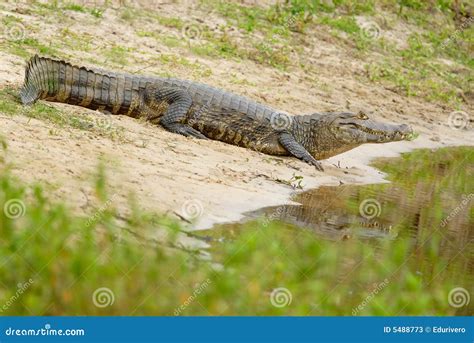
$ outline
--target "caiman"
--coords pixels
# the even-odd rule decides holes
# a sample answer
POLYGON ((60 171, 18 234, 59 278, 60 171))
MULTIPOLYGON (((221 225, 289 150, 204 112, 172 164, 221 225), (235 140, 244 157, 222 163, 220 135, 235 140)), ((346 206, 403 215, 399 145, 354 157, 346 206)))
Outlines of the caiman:
POLYGON ((124 114, 135 118, 143 117, 171 132, 202 139, 208 138, 259 151, 266 154, 285 156, 291 155, 323 171, 322 164, 318 161, 352 149, 364 143, 384 143, 411 138, 413 131, 408 125, 394 125, 371 121, 365 113, 333 112, 291 116, 247 98, 197 82, 172 78, 152 77, 105 71, 98 69, 75 66, 65 61, 42 57, 36 55, 27 63, 24 84, 19 95, 23 104, 30 105, 40 99, 74 105, 113 114, 124 114))

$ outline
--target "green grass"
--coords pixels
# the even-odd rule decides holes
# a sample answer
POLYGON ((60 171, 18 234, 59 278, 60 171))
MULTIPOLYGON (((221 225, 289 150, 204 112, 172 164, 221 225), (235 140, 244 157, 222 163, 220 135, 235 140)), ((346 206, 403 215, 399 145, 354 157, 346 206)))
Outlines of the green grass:
POLYGON ((94 8, 90 10, 90 14, 95 17, 99 19, 103 17, 104 10, 102 9, 96 8, 94 8))
POLYGON ((112 62, 116 64, 124 66, 129 64, 130 54, 132 50, 132 49, 116 45, 104 51, 104 55, 107 59, 107 60, 112 62))
MULTIPOLYGON (((457 3, 447 0, 441 0, 431 3, 412 0, 395 3, 388 0, 377 5, 402 20, 420 27, 424 32, 420 34, 412 34, 408 39, 408 48, 398 49, 383 37, 384 30, 391 28, 382 25, 381 36, 377 39, 369 39, 361 33, 361 29, 353 17, 357 15, 366 15, 373 23, 380 20, 372 17, 377 13, 375 1, 333 1, 332 4, 321 1, 309 1, 293 0, 264 9, 257 6, 242 6, 238 4, 218 1, 207 1, 206 4, 213 4, 220 14, 230 20, 233 25, 247 31, 253 46, 253 53, 239 55, 246 58, 284 70, 291 64, 289 56, 284 50, 290 50, 301 43, 292 31, 303 32, 309 34, 316 27, 330 27, 337 43, 345 49, 357 49, 351 53, 362 59, 373 53, 383 53, 390 68, 383 67, 387 72, 380 77, 385 83, 406 96, 419 96, 431 101, 446 103, 456 106, 463 100, 462 95, 470 92, 470 86, 474 77, 472 70, 474 63, 471 52, 473 45, 474 29, 472 25, 460 29, 455 26, 454 9, 457 3), (457 68, 438 64, 434 66, 437 58, 449 58, 469 69, 453 78, 453 69, 457 68), (265 41, 252 41, 254 32, 264 33, 265 41), (437 8, 442 15, 429 15, 437 8), (345 33, 342 37, 338 32, 345 33), (269 37, 273 35, 273 42, 269 37)), ((458 10, 466 15, 466 6, 461 2, 458 10)), ((214 49, 210 47, 202 52, 213 56, 214 49)))
MULTIPOLYGON (((115 196, 107 186, 107 177, 102 165, 95 176, 96 197, 87 215, 75 215, 66 205, 52 201, 41 185, 24 186, 4 169, 0 177, 0 209, 13 200, 19 205, 18 218, 12 218, 12 212, 0 211, 0 272, 3 276, 0 285, 0 304, 8 302, 9 306, 1 309, 5 315, 39 314, 54 315, 256 315, 451 315, 459 313, 447 303, 448 292, 468 279, 466 274, 453 272, 462 259, 446 259, 442 235, 434 231, 425 245, 418 245, 408 236, 401 235, 395 240, 380 240, 377 245, 357 239, 335 242, 318 239, 311 232, 293 228, 275 221, 255 221, 239 227, 239 233, 219 243, 215 241, 211 250, 213 264, 196 257, 198 253, 176 249, 180 224, 173 219, 140 210, 136 203, 130 200, 130 214, 126 219, 117 216, 115 196), (292 297, 291 304, 280 308, 273 306, 270 300, 271 291, 280 287, 288 289, 292 297), (114 304, 104 307, 94 306, 93 295, 95 291, 104 287, 113 292, 114 304), (161 241, 145 239, 158 231, 167 232, 161 241), (17 297, 18 285, 28 283, 28 287, 17 297), (360 307, 368 297, 373 298, 360 307), (196 296, 195 289, 202 289, 196 296)), ((414 182, 428 179, 431 173, 439 177, 435 186, 439 195, 453 183, 456 194, 472 188, 471 170, 460 171, 461 175, 440 175, 431 169, 440 163, 447 163, 446 170, 472 164, 472 150, 455 152, 447 149, 434 153, 430 151, 404 155, 403 160, 382 165, 394 181, 413 175, 414 182)), ((438 225, 447 212, 440 212, 429 225, 438 225)), ((435 196, 433 201, 439 204, 439 198, 435 196)))
MULTIPOLYGON (((83 13, 87 13, 91 14, 94 18, 102 18, 105 8, 99 8, 86 6, 79 3, 58 1, 51 1, 48 3, 37 3, 36 5, 40 8, 44 10, 49 10, 57 12, 64 11, 71 11, 83 13)), ((107 7, 108 3, 107 1, 101 3, 107 7)), ((101 2, 96 2, 99 3, 101 2)))
POLYGON ((0 112, 12 116, 20 114, 37 119, 46 120, 52 123, 62 126, 66 124, 67 117, 63 116, 59 110, 47 104, 39 103, 30 107, 23 107, 19 101, 18 94, 18 90, 10 88, 5 88, 0 91, 0 112))
POLYGON ((12 24, 19 23, 23 23, 22 19, 15 16, 9 15, 5 15, 7 16, 2 17, 2 24, 6 26, 7 27, 12 24))
POLYGON ((86 12, 86 11, 85 7, 79 4, 72 3, 68 3, 62 8, 65 10, 69 10, 79 12, 86 12))
MULTIPOLYGON (((456 107, 471 96, 471 85, 474 80, 472 51, 474 42, 474 26, 463 24, 455 12, 467 18, 469 8, 466 1, 440 0, 426 2, 417 0, 376 2, 371 0, 360 1, 346 0, 323 1, 293 0, 266 7, 214 0, 203 0, 195 4, 197 11, 223 17, 227 22, 217 30, 204 23, 175 16, 168 16, 153 9, 129 6, 121 8, 117 13, 122 20, 135 27, 137 36, 152 38, 172 49, 191 52, 195 55, 217 59, 249 60, 284 71, 303 67, 299 62, 305 57, 294 58, 303 53, 301 47, 308 44, 308 36, 315 35, 320 38, 328 39, 324 33, 329 29, 331 42, 347 54, 364 63, 375 56, 375 69, 382 70, 381 74, 372 74, 361 81, 379 82, 404 96, 415 96, 456 107), (414 26, 413 33, 406 39, 407 47, 398 47, 384 34, 394 28, 395 23, 400 21, 414 26), (357 16, 363 16, 366 21, 377 23, 381 30, 378 40, 366 36, 356 20, 357 16), (183 32, 188 26, 196 27, 200 30, 199 39, 183 39, 183 32), (229 28, 240 31, 237 38, 227 32, 229 28), (453 64, 439 63, 442 59, 452 60, 453 64), (161 32, 163 25, 168 33, 161 32), (383 13, 385 19, 381 19, 379 13, 383 13)), ((23 41, 2 43, 9 52, 25 58, 34 52, 52 56, 62 55, 64 46, 69 51, 91 51, 90 39, 71 34, 47 45, 29 36, 23 41)), ((34 3, 31 8, 41 15, 50 17, 65 10, 83 12, 99 18, 107 8, 94 8, 71 2, 52 2, 48 4, 34 3)), ((135 53, 119 47, 104 50, 103 57, 119 65, 128 65, 135 53)), ((305 73, 317 73, 313 66, 304 64, 305 73)), ((87 57, 87 61, 100 61, 103 59, 87 57)), ((14 16, 7 16, 4 21, 16 20, 14 16)), ((27 32, 35 30, 32 23, 27 32)), ((92 42, 99 41, 97 37, 92 37, 92 42)))
POLYGON ((56 48, 54 43, 46 44, 43 43, 34 38, 26 37, 20 40, 12 41, 8 41, 0 42, 0 49, 8 51, 8 52, 26 59, 27 58, 31 57, 32 54, 37 53, 44 55, 53 57, 58 56, 58 51, 56 48))
POLYGON ((262 64, 267 64, 273 67, 284 70, 290 63, 290 51, 289 47, 283 46, 278 47, 272 44, 272 42, 270 39, 270 43, 260 43, 256 44, 254 48, 256 53, 249 52, 250 59, 262 64))
POLYGON ((350 34, 357 33, 361 30, 353 17, 344 17, 336 18, 326 17, 322 17, 320 21, 321 23, 329 26, 336 29, 350 34))
POLYGON ((156 16, 156 17, 161 25, 172 28, 175 28, 179 30, 183 29, 183 28, 186 24, 183 20, 179 18, 167 17, 156 16))

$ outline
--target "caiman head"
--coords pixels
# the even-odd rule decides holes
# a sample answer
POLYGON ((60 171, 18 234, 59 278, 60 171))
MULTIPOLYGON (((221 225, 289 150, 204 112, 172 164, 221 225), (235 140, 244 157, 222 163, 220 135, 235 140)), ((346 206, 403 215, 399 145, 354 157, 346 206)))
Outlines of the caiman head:
POLYGON ((384 143, 405 140, 412 140, 415 136, 410 126, 405 124, 397 125, 379 122, 372 120, 363 112, 356 113, 344 112, 335 113, 315 114, 306 116, 305 122, 310 124, 310 138, 303 143, 303 144, 313 157, 317 159, 325 159, 352 149, 366 143, 384 143))

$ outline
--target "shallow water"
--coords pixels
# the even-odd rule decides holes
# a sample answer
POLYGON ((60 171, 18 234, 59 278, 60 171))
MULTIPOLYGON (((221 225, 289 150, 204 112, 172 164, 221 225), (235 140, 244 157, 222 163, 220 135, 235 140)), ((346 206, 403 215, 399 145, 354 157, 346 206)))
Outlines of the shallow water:
MULTIPOLYGON (((467 243, 474 238, 473 208, 474 204, 474 148, 446 148, 435 152, 428 150, 421 150, 414 153, 405 154, 403 158, 376 161, 375 165, 388 173, 390 183, 358 186, 353 185, 325 186, 296 195, 292 200, 302 205, 287 205, 267 207, 251 212, 245 213, 245 220, 262 218, 266 221, 277 220, 288 223, 300 228, 314 231, 317 235, 327 239, 347 239, 356 236, 363 238, 382 238, 395 239, 400 235, 416 239, 422 230, 438 230, 457 243, 467 243)), ((220 231, 226 227, 238 228, 239 224, 227 224, 214 227, 220 231)))
MULTIPOLYGON (((420 150, 405 154, 401 158, 376 161, 375 166, 387 173, 390 183, 358 186, 350 185, 343 185, 336 187, 323 187, 298 194, 292 200, 301 204, 270 207, 246 214, 246 220, 258 220, 264 227, 271 221, 281 221, 294 230, 309 230, 314 232, 316 239, 334 240, 359 240, 361 244, 376 244, 392 240, 404 240, 413 252, 410 262, 416 265, 429 263, 430 255, 425 252, 427 243, 432 244, 436 235, 436 243, 445 263, 446 271, 462 276, 464 285, 474 298, 474 148, 468 147, 439 149, 438 151, 420 150)), ((241 223, 220 225, 203 233, 212 241, 231 239, 239 234, 239 230, 243 227, 241 223)), ((380 244, 381 248, 386 249, 387 244, 380 244)), ((432 272, 433 281, 437 274, 432 272)))

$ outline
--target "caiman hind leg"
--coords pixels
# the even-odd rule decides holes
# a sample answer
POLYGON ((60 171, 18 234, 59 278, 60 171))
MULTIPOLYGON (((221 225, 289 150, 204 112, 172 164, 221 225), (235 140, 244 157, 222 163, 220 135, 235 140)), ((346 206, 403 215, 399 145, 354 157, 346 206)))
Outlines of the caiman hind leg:
POLYGON ((147 111, 153 112, 154 105, 165 101, 169 105, 159 123, 164 128, 168 131, 189 137, 193 137, 201 139, 208 139, 203 134, 191 127, 183 123, 185 121, 188 112, 192 105, 192 98, 189 93, 182 89, 174 88, 167 88, 155 89, 149 88, 145 90, 144 103, 148 108, 147 111))
POLYGON ((322 164, 318 161, 312 156, 310 154, 301 144, 297 142, 293 136, 290 133, 284 132, 279 134, 279 141, 282 146, 292 155, 297 158, 311 165, 315 166, 318 171, 324 171, 322 164))

